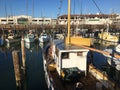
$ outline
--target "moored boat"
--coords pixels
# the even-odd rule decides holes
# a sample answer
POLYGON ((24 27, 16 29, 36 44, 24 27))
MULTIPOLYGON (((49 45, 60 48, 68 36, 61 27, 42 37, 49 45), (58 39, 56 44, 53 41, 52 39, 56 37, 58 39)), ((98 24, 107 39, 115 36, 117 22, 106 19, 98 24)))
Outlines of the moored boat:
POLYGON ((27 34, 24 38, 25 42, 32 43, 30 42, 34 42, 35 39, 34 34, 31 33, 27 34))
POLYGON ((118 43, 119 42, 119 38, 116 36, 111 35, 111 33, 109 31, 109 24, 107 24, 107 31, 106 32, 102 32, 99 34, 98 35, 99 39, 101 39, 105 41, 114 42, 118 43))
POLYGON ((119 42, 119 40, 117 36, 113 36, 108 32, 103 32, 98 35, 100 39, 107 41, 113 42, 117 42, 115 43, 119 42))
POLYGON ((82 48, 78 46, 72 45, 66 45, 63 40, 54 40, 53 42, 48 44, 44 49, 43 60, 45 75, 46 82, 49 90, 78 90, 76 89, 83 90, 95 90, 105 88, 105 90, 117 90, 115 89, 114 88, 114 84, 108 79, 106 75, 104 75, 101 71, 97 69, 93 66, 92 65, 87 63, 87 57, 89 50, 87 49, 82 48))
POLYGON ((48 42, 50 40, 50 36, 46 33, 42 33, 39 38, 39 41, 42 43, 48 42))

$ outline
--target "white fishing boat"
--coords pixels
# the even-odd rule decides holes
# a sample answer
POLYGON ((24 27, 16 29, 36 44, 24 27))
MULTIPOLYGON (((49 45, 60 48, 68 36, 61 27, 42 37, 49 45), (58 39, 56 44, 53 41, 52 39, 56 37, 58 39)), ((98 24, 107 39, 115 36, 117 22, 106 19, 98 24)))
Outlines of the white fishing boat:
POLYGON ((30 43, 35 41, 35 37, 34 34, 30 33, 28 34, 26 34, 24 38, 25 42, 26 42, 30 43))
POLYGON ((50 36, 48 34, 44 33, 42 33, 39 38, 39 41, 43 43, 48 42, 50 40, 50 36))
POLYGON ((77 90, 75 89, 84 90, 97 90, 102 89, 103 86, 105 89, 106 90, 117 90, 112 87, 114 87, 111 82, 107 77, 107 76, 102 73, 103 72, 97 69, 93 66, 87 63, 87 57, 89 50, 87 49, 82 48, 78 46, 69 44, 70 45, 66 45, 63 40, 53 40, 53 42, 49 43, 44 49, 43 60, 45 75, 46 82, 49 90, 77 90))
MULTIPOLYGON (((81 78, 85 77, 87 74, 87 64, 86 62, 87 58, 86 60, 88 50, 86 49, 80 49, 79 47, 79 49, 72 45, 68 46, 65 45, 63 40, 54 40, 53 43, 49 44, 53 46, 49 46, 49 45, 45 48, 44 57, 44 67, 46 79, 47 84, 49 89, 51 88, 51 90, 65 90, 65 88, 63 84, 67 85, 66 86, 66 90, 75 90, 75 85, 77 80, 78 81, 81 78), (62 80, 68 82, 75 82, 75 83, 68 84, 64 82, 64 83, 61 82, 62 80), (81 61, 80 59, 81 56, 81 61), (49 56, 49 60, 48 58, 49 56)), ((81 82, 81 86, 82 88, 82 84, 81 82)))

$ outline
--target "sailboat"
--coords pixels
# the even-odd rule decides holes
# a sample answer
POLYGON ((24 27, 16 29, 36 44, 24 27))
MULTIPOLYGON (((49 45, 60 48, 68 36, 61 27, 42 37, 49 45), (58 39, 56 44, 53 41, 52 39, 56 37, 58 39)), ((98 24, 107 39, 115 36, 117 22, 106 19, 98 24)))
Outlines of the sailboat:
POLYGON ((87 58, 89 50, 87 49, 81 48, 82 45, 89 46, 91 45, 91 40, 90 38, 76 37, 75 36, 73 37, 70 36, 70 0, 68 0, 68 35, 65 39, 65 41, 60 39, 55 40, 51 41, 48 45, 46 45, 43 51, 43 62, 45 75, 46 83, 48 87, 49 90, 95 90, 102 89, 104 86, 105 90, 116 90, 112 87, 114 87, 113 83, 112 83, 108 80, 107 76, 102 73, 98 70, 91 64, 88 64, 87 62, 87 58))
POLYGON ((116 36, 111 35, 108 31, 109 31, 109 24, 107 24, 107 32, 103 32, 99 34, 98 35, 99 38, 105 41, 115 42, 118 43, 119 42, 119 38, 116 36))

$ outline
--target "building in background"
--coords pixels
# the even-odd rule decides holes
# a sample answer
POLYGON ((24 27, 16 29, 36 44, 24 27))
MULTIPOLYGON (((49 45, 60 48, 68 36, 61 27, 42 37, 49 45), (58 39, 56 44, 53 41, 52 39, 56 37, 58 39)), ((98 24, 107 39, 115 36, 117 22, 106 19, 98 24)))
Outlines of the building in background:
POLYGON ((47 25, 56 24, 56 19, 48 18, 44 17, 40 18, 34 18, 31 16, 22 15, 18 16, 11 16, 4 18, 6 17, 1 17, 0 20, 0 24, 12 24, 17 25, 22 24, 26 25, 26 24, 30 25, 31 24, 44 25, 42 24, 47 25), (53 21, 53 22, 52 23, 52 21, 53 21))
MULTIPOLYGON (((73 25, 82 25, 80 24, 89 25, 97 25, 112 24, 116 22, 114 21, 120 22, 120 15, 114 14, 86 14, 84 15, 71 15, 71 20, 70 24, 73 25)), ((58 20, 58 24, 61 25, 67 25, 67 15, 62 15, 57 18, 58 20)))
MULTIPOLYGON (((38 25, 67 25, 67 15, 62 15, 58 17, 56 18, 58 19, 46 18, 47 17, 34 18, 31 16, 21 15, 19 16, 11 16, 4 18, 6 17, 0 17, 0 25, 3 24, 8 24, 13 25, 11 24, 17 25, 21 24, 26 25, 28 24, 29 25, 33 24, 38 25)), ((84 25, 82 24, 87 25, 100 25, 111 24, 115 24, 119 25, 120 23, 120 14, 101 14, 97 13, 99 14, 90 14, 80 15, 82 14, 74 15, 76 14, 72 15, 71 16, 71 22, 70 20, 71 25, 84 25)))

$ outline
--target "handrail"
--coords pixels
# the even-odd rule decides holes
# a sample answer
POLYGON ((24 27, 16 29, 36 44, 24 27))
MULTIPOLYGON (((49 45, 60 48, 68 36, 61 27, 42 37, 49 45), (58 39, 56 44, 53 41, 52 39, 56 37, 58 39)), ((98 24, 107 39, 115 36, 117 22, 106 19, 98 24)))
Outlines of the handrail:
POLYGON ((100 50, 93 48, 81 45, 77 45, 83 48, 88 49, 92 51, 93 51, 106 55, 114 57, 118 59, 120 59, 120 55, 119 55, 115 53, 112 54, 108 52, 100 50))

